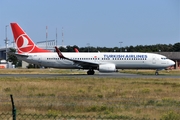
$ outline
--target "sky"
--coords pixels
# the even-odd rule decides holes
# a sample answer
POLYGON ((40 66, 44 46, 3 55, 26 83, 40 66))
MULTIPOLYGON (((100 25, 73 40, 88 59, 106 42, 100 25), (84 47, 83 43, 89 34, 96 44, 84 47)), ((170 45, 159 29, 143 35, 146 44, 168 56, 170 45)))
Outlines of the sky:
POLYGON ((7 36, 11 43, 13 41, 13 37, 11 29, 10 24, 12 22, 17 22, 26 32, 35 43, 46 40, 46 25, 48 28, 48 40, 52 40, 56 39, 56 28, 57 30, 57 36, 58 44, 62 45, 62 38, 64 41, 63 45, 76 45, 80 47, 85 47, 89 45, 95 47, 120 47, 143 45, 168 44, 172 44, 180 42, 180 0, 0 0, 0 46, 5 46, 4 40, 6 37, 6 25, 9 25, 7 28, 7 36), (62 30, 63 32, 63 39, 62 36, 62 30))

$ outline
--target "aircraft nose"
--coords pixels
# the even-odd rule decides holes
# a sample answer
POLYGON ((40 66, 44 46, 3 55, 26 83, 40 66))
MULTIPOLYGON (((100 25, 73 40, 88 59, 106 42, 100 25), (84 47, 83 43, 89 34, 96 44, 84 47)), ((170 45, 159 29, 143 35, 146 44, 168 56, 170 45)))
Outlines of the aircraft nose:
POLYGON ((175 62, 171 60, 170 59, 169 63, 171 66, 175 65, 175 62))

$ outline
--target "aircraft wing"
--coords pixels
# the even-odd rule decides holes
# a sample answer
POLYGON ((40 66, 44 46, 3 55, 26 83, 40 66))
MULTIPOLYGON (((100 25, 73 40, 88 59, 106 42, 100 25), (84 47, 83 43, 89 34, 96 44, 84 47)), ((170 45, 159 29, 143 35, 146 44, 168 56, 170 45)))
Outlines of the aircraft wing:
POLYGON ((76 66, 83 68, 89 68, 87 69, 92 68, 96 68, 100 65, 97 63, 92 62, 82 61, 78 60, 70 59, 64 56, 61 52, 56 46, 55 48, 57 53, 60 58, 68 60, 74 62, 74 65, 78 65, 76 66))
POLYGON ((30 57, 27 55, 15 54, 15 56, 20 57, 30 57))

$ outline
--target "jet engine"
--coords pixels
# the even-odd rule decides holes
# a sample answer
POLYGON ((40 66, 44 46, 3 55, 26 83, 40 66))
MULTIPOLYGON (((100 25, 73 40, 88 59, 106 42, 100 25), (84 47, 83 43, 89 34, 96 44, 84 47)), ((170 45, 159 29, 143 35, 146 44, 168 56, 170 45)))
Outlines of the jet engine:
POLYGON ((117 70, 115 64, 103 64, 99 65, 99 72, 117 72, 117 70))

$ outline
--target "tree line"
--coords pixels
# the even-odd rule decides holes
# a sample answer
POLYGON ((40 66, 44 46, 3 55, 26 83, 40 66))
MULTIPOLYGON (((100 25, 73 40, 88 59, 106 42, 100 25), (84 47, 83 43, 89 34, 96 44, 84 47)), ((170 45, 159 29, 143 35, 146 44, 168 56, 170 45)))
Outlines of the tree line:
POLYGON ((73 46, 66 46, 66 48, 62 47, 59 47, 59 49, 63 52, 74 52, 74 48, 76 48, 80 51, 78 52, 99 52, 97 51, 102 52, 180 52, 180 42, 174 44, 172 45, 173 44, 166 45, 168 44, 164 44, 148 45, 142 45, 132 46, 120 47, 122 48, 116 47, 111 48, 105 47, 94 47, 90 46, 86 47, 79 47, 75 45, 73 46))

